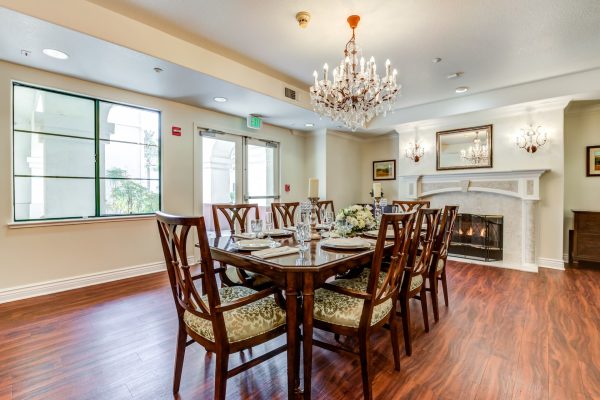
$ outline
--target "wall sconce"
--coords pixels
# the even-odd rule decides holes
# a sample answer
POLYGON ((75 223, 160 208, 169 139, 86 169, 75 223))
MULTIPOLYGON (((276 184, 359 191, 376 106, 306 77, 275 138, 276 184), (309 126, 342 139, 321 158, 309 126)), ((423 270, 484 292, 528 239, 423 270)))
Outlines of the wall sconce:
POLYGON ((418 137, 418 129, 415 129, 415 136, 414 141, 410 142, 409 143, 405 150, 405 154, 406 158, 411 159, 414 163, 418 163, 424 155, 424 148, 421 142, 418 137))
POLYGON ((518 147, 525 150, 532 155, 534 153, 547 142, 547 136, 546 132, 542 132, 542 127, 540 126, 534 129, 532 124, 526 129, 521 129, 521 133, 516 139, 516 143, 518 147))

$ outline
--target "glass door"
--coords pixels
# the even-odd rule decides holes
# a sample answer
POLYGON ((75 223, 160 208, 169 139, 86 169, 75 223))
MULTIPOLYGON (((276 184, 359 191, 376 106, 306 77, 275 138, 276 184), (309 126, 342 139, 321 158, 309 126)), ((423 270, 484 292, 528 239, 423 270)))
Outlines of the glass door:
POLYGON ((245 138, 244 143, 244 202, 249 203, 257 203, 262 213, 266 209, 270 209, 271 202, 279 200, 279 143, 249 138, 245 138))

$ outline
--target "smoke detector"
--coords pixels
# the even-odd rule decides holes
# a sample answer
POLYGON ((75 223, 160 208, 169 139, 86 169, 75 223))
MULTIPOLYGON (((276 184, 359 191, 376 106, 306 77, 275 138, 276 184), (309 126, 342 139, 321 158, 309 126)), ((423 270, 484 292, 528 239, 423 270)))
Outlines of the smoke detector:
POLYGON ((305 29, 310 21, 311 16, 309 12, 305 11, 301 11, 296 14, 296 19, 301 29, 302 28, 305 29))

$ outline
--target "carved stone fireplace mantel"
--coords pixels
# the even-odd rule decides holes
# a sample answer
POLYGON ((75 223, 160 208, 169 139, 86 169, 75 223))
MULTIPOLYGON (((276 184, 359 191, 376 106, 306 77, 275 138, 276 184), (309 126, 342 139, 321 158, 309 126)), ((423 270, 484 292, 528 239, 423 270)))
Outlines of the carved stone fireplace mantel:
MULTIPOLYGON (((506 196, 515 199, 521 199, 521 209, 515 211, 515 221, 507 225, 515 227, 520 237, 519 243, 513 242, 513 249, 506 250, 516 252, 521 256, 508 261, 507 266, 530 271, 537 271, 537 267, 535 254, 536 248, 536 229, 537 221, 536 204, 540 197, 540 177, 549 170, 541 169, 539 170, 525 170, 459 173, 445 173, 433 175, 414 175, 401 177, 400 185, 405 185, 403 192, 411 199, 431 198, 434 204, 436 195, 453 194, 484 193, 490 195, 506 196)), ((481 199, 476 196, 459 196, 460 200, 452 200, 458 202, 462 209, 477 207, 481 208, 481 199)), ((495 209, 495 203, 489 202, 485 206, 487 212, 501 214, 501 210, 495 209)), ((512 215, 505 215, 509 220, 512 215)))

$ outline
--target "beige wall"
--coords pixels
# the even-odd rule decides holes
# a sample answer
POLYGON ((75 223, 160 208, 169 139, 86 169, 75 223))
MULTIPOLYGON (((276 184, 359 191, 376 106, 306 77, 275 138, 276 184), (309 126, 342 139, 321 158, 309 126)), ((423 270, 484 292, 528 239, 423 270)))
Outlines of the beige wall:
POLYGON ((291 184, 292 190, 289 194, 282 191, 284 201, 306 197, 306 177, 304 169, 304 137, 295 135, 288 130, 266 125, 258 132, 246 129, 244 119, 184 105, 178 103, 4 62, 0 63, 0 188, 0 219, 3 223, 0 230, 0 290, 18 286, 94 273, 132 266, 161 262, 162 256, 154 219, 15 229, 7 227, 12 218, 11 173, 11 140, 12 135, 11 118, 11 81, 15 80, 87 95, 162 110, 162 122, 163 210, 175 213, 192 214, 194 210, 194 180, 202 176, 193 167, 202 164, 194 163, 193 123, 225 131, 231 131, 281 142, 281 182, 291 184), (169 134, 171 125, 182 126, 182 137, 176 137, 169 134))
POLYGON ((362 189, 361 184, 361 167, 362 141, 354 138, 350 135, 345 135, 329 131, 326 138, 326 152, 327 198, 334 201, 336 210, 352 205, 359 202, 362 189))
POLYGON ((398 168, 400 164, 398 149, 399 149, 398 135, 394 133, 380 138, 368 139, 361 145, 362 151, 361 164, 362 162, 361 194, 361 202, 367 203, 371 203, 372 199, 369 193, 371 191, 373 182, 374 184, 372 171, 373 161, 389 160, 391 159, 396 160, 396 165, 397 169, 396 174, 397 178, 394 180, 384 181, 380 181, 385 198, 390 202, 399 198, 398 185, 398 176, 402 175, 403 171, 398 168))
POLYGON ((573 228, 573 209, 600 211, 600 177, 586 177, 586 146, 600 145, 600 107, 598 105, 588 108, 580 108, 575 111, 565 113, 565 161, 564 224, 565 233, 564 238, 564 252, 567 253, 568 245, 568 230, 573 228))

